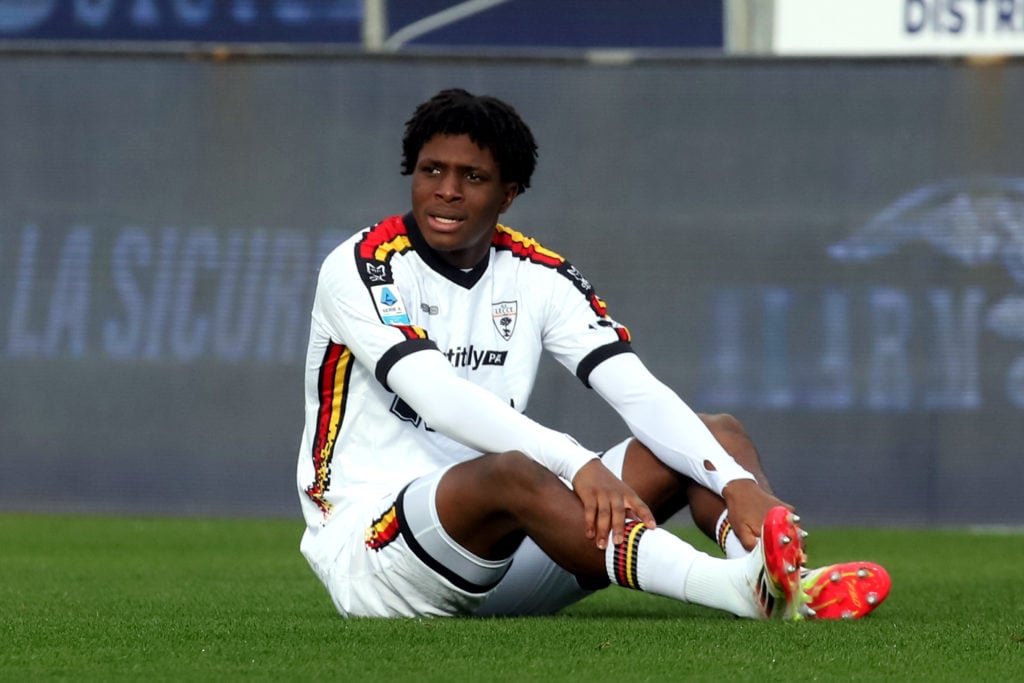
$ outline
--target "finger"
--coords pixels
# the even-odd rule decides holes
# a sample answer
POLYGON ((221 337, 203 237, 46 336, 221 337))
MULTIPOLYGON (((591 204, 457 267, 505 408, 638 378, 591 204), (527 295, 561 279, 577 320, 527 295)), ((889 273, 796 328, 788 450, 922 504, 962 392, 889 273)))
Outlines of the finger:
POLYGON ((755 532, 752 528, 744 524, 734 528, 741 543, 745 549, 750 550, 756 545, 760 531, 759 529, 755 532))
POLYGON ((610 525, 609 521, 611 513, 609 505, 606 496, 601 496, 598 503, 598 507, 596 519, 596 540, 598 548, 604 550, 607 546, 607 542, 610 529, 610 525))
POLYGON ((637 497, 632 497, 629 503, 629 507, 630 517, 639 520, 647 527, 653 529, 658 527, 654 516, 652 512, 645 502, 637 497))
POLYGON ((595 526, 594 522, 597 511, 597 508, 593 497, 588 495, 583 501, 584 523, 585 536, 589 539, 595 538, 595 526))
POLYGON ((610 512, 612 540, 615 545, 620 545, 624 539, 624 532, 626 512, 625 500, 621 497, 617 496, 613 498, 610 512))

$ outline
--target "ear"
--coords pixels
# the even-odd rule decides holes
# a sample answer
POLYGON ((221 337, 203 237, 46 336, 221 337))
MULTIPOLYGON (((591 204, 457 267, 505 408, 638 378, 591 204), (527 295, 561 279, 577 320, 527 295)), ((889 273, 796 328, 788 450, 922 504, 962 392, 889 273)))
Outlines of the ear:
POLYGON ((518 183, 514 182, 510 182, 504 184, 504 200, 499 209, 499 213, 503 213, 509 209, 514 200, 518 195, 518 183))

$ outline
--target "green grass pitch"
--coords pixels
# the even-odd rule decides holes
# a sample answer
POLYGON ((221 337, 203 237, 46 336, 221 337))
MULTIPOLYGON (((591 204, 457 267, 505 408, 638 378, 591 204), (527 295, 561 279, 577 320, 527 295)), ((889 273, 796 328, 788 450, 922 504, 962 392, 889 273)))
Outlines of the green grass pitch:
MULTIPOLYGON (((810 529, 809 552, 815 564, 863 557, 886 564, 895 583, 888 601, 870 617, 856 622, 756 622, 739 620, 711 610, 617 588, 605 590, 556 617, 520 619, 344 620, 338 616, 297 550, 302 521, 129 518, 0 514, 0 680, 151 681, 624 681, 1024 681, 1024 534, 897 530, 810 529)), ((712 546, 681 527, 679 533, 707 550, 712 546)))

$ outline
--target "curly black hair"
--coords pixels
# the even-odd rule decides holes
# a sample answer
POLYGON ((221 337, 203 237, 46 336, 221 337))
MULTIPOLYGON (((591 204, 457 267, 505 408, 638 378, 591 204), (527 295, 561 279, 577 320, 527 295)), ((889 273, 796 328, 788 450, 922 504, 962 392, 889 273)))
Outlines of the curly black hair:
POLYGON ((403 151, 402 175, 411 175, 414 171, 420 150, 435 135, 468 135, 473 142, 492 153, 497 162, 503 182, 517 182, 519 195, 523 193, 529 185, 537 161, 537 145, 530 129, 510 105, 492 96, 475 96, 462 89, 445 89, 420 105, 406 124, 402 145, 403 151))

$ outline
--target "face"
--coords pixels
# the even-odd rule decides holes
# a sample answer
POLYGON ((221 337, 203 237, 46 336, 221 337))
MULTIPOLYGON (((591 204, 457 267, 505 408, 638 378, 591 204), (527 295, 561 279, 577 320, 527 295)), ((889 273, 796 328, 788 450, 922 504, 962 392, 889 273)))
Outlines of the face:
POLYGON ((502 182, 498 165, 489 149, 482 149, 466 135, 439 135, 427 141, 420 150, 412 181, 412 206, 414 216, 426 242, 450 264, 460 268, 470 268, 480 263, 487 254, 499 215, 508 209, 517 194, 516 182, 502 182))

